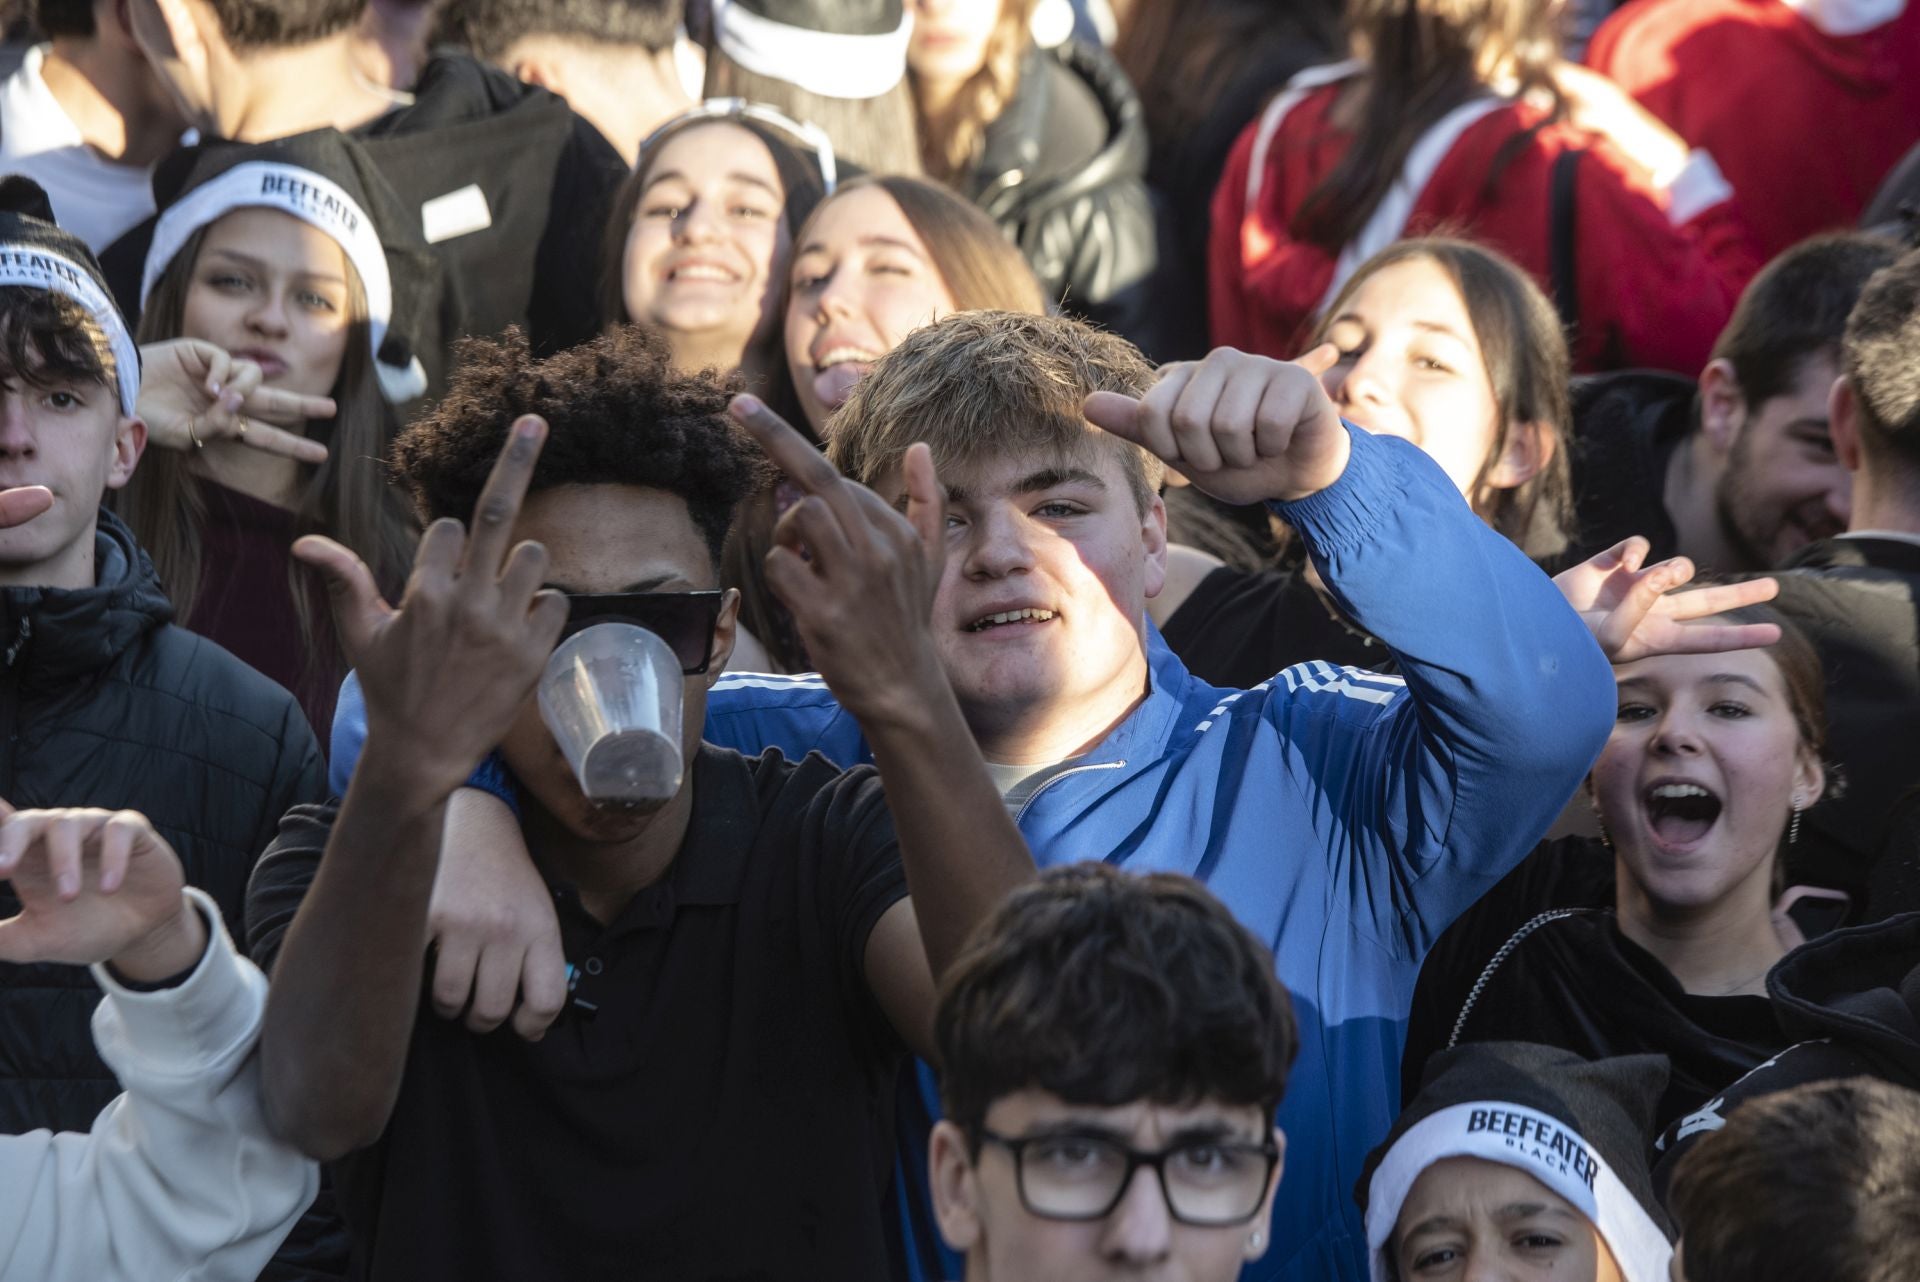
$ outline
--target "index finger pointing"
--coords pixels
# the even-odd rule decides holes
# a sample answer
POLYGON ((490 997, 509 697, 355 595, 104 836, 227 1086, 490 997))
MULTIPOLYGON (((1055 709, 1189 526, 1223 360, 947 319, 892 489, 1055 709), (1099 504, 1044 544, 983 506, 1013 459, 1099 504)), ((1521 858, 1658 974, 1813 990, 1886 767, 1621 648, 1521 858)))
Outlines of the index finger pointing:
POLYGON ((545 421, 536 415, 523 415, 514 422, 505 445, 478 500, 470 524, 470 534, 461 563, 460 573, 498 577, 511 544, 511 535, 548 429, 545 421))
POLYGON ((757 397, 743 394, 733 397, 729 404, 729 411, 776 465, 806 493, 819 494, 832 487, 841 479, 838 471, 806 438, 757 397))

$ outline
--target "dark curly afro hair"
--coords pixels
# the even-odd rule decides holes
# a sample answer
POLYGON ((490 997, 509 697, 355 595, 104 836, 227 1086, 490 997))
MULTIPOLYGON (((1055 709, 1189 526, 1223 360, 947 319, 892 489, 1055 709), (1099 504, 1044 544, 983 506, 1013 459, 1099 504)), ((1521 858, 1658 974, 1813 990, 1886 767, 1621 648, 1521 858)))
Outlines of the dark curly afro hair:
POLYGON ((400 433, 392 448, 394 479, 411 494, 424 523, 445 517, 469 520, 514 420, 530 413, 546 419, 551 430, 530 485, 530 493, 564 485, 613 484, 658 489, 683 498, 718 563, 738 503, 767 479, 768 465, 757 447, 725 412, 732 388, 712 374, 675 372, 663 341, 642 329, 624 326, 573 348, 536 360, 523 333, 513 328, 498 339, 469 338, 459 344, 447 394, 434 409, 400 433))

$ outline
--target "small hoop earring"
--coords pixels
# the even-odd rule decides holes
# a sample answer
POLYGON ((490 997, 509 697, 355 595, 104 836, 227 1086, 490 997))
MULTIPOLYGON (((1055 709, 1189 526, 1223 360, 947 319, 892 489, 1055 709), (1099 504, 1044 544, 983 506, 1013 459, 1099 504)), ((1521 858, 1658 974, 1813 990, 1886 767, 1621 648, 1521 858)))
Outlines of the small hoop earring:
POLYGON ((1796 794, 1793 799, 1788 834, 1788 844, 1793 845, 1797 842, 1801 826, 1803 808, 1800 797, 1796 794))

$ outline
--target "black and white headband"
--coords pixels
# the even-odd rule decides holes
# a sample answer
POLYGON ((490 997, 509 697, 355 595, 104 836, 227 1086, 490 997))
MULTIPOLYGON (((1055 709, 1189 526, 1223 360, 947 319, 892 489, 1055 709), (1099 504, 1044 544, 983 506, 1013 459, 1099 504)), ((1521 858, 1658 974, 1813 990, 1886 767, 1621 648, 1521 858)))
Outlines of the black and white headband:
POLYGON ((140 378, 139 352, 123 316, 95 268, 41 245, 19 240, 0 240, 0 286, 21 286, 64 295, 79 304, 102 330, 113 354, 122 414, 135 418, 140 378))
POLYGON ((1401 1134, 1373 1171, 1369 1184, 1365 1220, 1373 1282, 1390 1282, 1385 1253, 1413 1184, 1429 1166, 1451 1157, 1473 1157, 1522 1170, 1570 1203, 1596 1227, 1614 1255, 1625 1282, 1667 1282, 1672 1249, 1664 1232, 1599 1151, 1561 1120, 1538 1110, 1512 1102, 1476 1101, 1449 1106, 1424 1117, 1401 1134))
POLYGON ((868 34, 829 32, 792 25, 764 15, 738 0, 712 0, 712 19, 715 41, 722 52, 746 70, 786 82, 812 94, 839 99, 871 99, 889 92, 904 79, 913 24, 911 12, 904 7, 896 29, 868 34))
POLYGON ((388 364, 381 358, 392 316, 394 299, 388 260, 378 230, 363 207, 335 181, 311 170, 285 163, 261 160, 239 163, 189 191, 158 215, 144 269, 140 295, 143 308, 166 269, 193 234, 235 209, 264 207, 293 215, 326 234, 339 245, 358 274, 367 305, 375 367, 383 393, 394 404, 423 393, 427 382, 419 360, 410 358, 406 366, 388 364))

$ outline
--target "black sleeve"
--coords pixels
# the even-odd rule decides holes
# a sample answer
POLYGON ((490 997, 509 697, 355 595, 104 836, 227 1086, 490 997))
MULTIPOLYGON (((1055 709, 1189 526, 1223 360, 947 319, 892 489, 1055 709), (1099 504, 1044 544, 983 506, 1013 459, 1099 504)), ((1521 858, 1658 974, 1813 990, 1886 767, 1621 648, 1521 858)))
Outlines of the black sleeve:
POLYGON ((841 772, 817 752, 804 759, 799 771, 832 775, 814 794, 808 814, 809 841, 817 855, 816 901, 825 935, 834 951, 849 1009, 858 1012, 858 1023, 873 1030, 877 1047, 894 1048, 901 1043, 872 994, 864 966, 868 941, 881 916, 908 894, 894 825, 876 769, 868 765, 841 772))
POLYGON ((268 809, 255 843, 255 849, 264 849, 273 842, 280 830, 282 817, 298 806, 316 806, 329 798, 325 761, 318 741, 307 719, 296 702, 289 698, 279 741, 280 756, 271 787, 268 809))
POLYGON ((1886 1071, 1888 1066, 1845 1045, 1824 1038, 1788 1047, 1715 1095, 1694 1112, 1678 1117, 1655 1143, 1653 1173, 1656 1193, 1664 1205, 1674 1170, 1681 1158, 1702 1138, 1724 1127, 1727 1118, 1746 1101, 1803 1085, 1865 1075, 1906 1084, 1886 1071))
POLYGON ((1423 962, 1414 993, 1402 1063, 1403 1104, 1417 1095, 1426 1060, 1449 1044, 1454 1023, 1491 958, 1521 926, 1543 911, 1561 907, 1600 907, 1612 902, 1613 872, 1611 856, 1598 842, 1579 836, 1543 842, 1442 934, 1423 962))
POLYGON ((320 804, 294 806, 281 820, 279 832, 255 866, 248 888, 245 922, 245 948, 248 956, 263 970, 270 974, 286 931, 312 883, 338 813, 338 802, 330 800, 320 804))
POLYGON ((865 952, 872 930, 886 911, 908 894, 894 825, 877 771, 869 765, 847 771, 821 792, 824 810, 819 834, 823 845, 823 905, 847 971, 864 985, 865 952))

